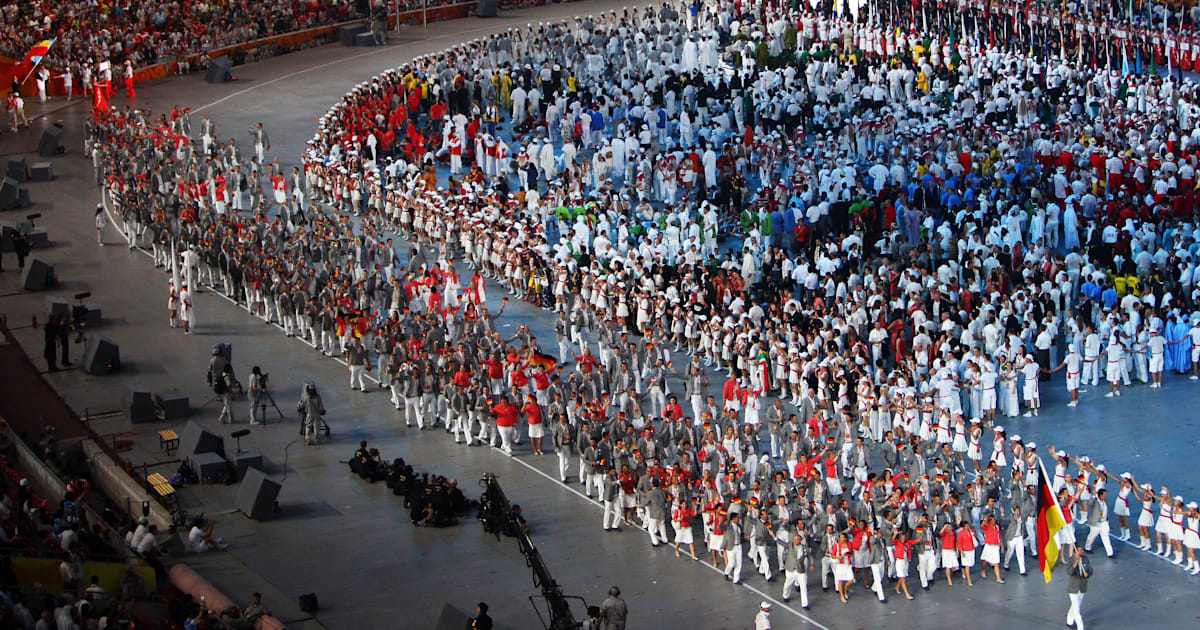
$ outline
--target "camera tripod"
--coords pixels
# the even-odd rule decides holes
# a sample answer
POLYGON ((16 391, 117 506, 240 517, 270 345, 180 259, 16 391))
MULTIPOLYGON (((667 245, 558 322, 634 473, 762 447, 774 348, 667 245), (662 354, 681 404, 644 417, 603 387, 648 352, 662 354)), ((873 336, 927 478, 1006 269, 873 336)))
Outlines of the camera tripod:
POLYGON ((265 389, 259 393, 259 397, 255 406, 258 411, 258 414, 262 419, 265 425, 266 421, 266 412, 268 404, 276 411, 282 423, 285 419, 284 415, 276 403, 272 395, 268 389, 265 389))

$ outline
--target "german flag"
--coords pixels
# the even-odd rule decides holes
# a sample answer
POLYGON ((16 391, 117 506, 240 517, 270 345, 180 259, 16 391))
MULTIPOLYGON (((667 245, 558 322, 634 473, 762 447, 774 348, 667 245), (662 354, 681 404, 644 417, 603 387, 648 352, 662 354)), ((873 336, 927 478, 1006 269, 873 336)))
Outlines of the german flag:
POLYGON ((548 371, 554 371, 558 361, 550 355, 539 352, 535 352, 528 362, 535 367, 541 367, 548 371))
POLYGON ((1048 476, 1044 467, 1039 460, 1040 473, 1038 477, 1037 497, 1036 541, 1040 568, 1047 583, 1051 581, 1053 569, 1058 562, 1059 554, 1059 548, 1054 538, 1056 533, 1066 525, 1065 521, 1055 495, 1047 482, 1048 476))

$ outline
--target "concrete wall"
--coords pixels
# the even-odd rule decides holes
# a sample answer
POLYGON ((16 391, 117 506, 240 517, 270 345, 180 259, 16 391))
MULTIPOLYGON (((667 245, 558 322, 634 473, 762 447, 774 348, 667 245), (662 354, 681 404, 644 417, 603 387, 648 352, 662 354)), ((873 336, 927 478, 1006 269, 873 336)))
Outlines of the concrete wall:
POLYGON ((138 514, 143 500, 150 500, 150 522, 165 532, 172 522, 171 513, 157 501, 150 497, 142 484, 133 478, 92 440, 82 440, 82 448, 91 471, 94 485, 120 507, 129 506, 134 514, 138 514))
POLYGON ((29 481, 37 494, 48 501, 56 509, 65 496, 66 490, 65 484, 57 478, 53 472, 45 465, 27 445, 13 434, 10 429, 8 438, 14 446, 12 452, 16 462, 16 468, 20 469, 29 481))

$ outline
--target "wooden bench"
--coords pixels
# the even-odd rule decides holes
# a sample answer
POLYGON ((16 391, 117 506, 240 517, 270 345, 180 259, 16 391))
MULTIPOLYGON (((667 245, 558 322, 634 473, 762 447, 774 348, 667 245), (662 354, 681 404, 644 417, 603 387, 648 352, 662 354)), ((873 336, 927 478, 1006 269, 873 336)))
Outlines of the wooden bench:
POLYGON ((177 498, 175 489, 171 483, 162 475, 158 473, 154 473, 147 477, 147 481, 153 491, 168 509, 174 509, 177 503, 177 498))
POLYGON ((179 446, 179 436, 175 431, 167 429, 159 431, 158 433, 160 440, 160 447, 168 455, 170 455, 172 450, 177 450, 179 446))

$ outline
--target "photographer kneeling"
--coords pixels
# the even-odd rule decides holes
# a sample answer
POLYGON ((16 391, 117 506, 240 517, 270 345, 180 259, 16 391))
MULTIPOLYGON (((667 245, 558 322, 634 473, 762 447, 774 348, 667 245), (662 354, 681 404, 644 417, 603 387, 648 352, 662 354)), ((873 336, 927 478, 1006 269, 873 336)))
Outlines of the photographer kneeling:
POLYGON ((364 439, 360 444, 360 448, 356 450, 349 462, 350 470, 361 478, 372 482, 381 481, 388 477, 388 471, 377 448, 367 448, 367 443, 364 439))

